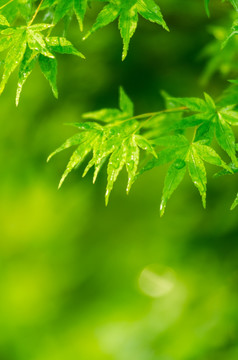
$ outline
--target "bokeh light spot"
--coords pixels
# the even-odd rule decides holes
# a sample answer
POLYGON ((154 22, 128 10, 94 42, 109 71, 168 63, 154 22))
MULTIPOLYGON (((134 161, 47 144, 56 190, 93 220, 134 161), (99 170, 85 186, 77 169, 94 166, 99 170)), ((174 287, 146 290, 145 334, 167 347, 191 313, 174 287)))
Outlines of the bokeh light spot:
POLYGON ((175 280, 175 276, 173 270, 169 268, 161 266, 157 264, 153 264, 144 268, 141 272, 139 276, 138 283, 140 290, 145 294, 153 298, 157 298, 166 295, 174 288, 175 280))

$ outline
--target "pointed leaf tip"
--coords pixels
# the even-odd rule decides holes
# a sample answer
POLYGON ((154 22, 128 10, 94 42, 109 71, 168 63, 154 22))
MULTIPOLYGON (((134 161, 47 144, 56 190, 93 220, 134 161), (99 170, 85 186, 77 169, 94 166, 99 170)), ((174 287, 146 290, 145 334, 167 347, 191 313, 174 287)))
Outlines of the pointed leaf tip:
POLYGON ((63 183, 64 179, 63 180, 61 179, 58 185, 58 191, 60 189, 63 183))
POLYGON ((89 32, 81 39, 84 41, 88 39, 88 37, 92 34, 89 32))
POLYGON ((105 206, 107 207, 109 202, 110 192, 112 192, 107 189, 105 195, 105 206))
POLYGON ((206 195, 205 193, 202 197, 202 200, 203 208, 206 209, 206 195))
POLYGON ((238 205, 238 192, 236 198, 234 201, 230 209, 230 210, 234 210, 238 205))
POLYGON ((166 205, 164 201, 162 199, 160 206, 160 217, 163 217, 165 212, 166 205))

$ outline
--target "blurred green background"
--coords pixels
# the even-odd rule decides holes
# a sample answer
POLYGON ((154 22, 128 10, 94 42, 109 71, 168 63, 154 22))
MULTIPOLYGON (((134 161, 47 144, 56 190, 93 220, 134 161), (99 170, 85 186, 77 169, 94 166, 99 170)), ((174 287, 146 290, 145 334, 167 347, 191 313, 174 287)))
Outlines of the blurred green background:
MULTIPOLYGON (((0 156, 0 360, 196 360, 238 360, 238 243, 238 209, 230 213, 229 208, 237 191, 237 177, 215 179, 210 176, 216 169, 210 169, 207 210, 203 211, 198 192, 187 178, 169 202, 164 218, 159 218, 159 204, 166 167, 145 174, 134 186, 129 197, 125 196, 126 174, 122 174, 114 189, 108 208, 104 207, 105 168, 95 186, 91 184, 91 176, 81 180, 81 168, 70 175, 61 190, 57 191, 57 185, 71 150, 57 156, 47 165, 46 160, 48 154, 76 131, 63 123, 79 121, 81 113, 105 107, 117 106, 118 86, 122 85, 133 100, 137 114, 154 111, 162 108, 161 89, 177 96, 201 96, 204 89, 214 95, 218 95, 226 85, 226 81, 217 72, 206 87, 201 85, 201 76, 206 61, 198 59, 200 51, 212 38, 207 31, 208 24, 230 24, 229 6, 218 1, 212 2, 211 19, 206 18, 202 0, 160 0, 161 8, 171 31, 167 33, 155 25, 140 20, 138 29, 132 41, 128 58, 121 64, 121 39, 115 23, 97 33, 83 43, 75 20, 68 36, 87 57, 86 61, 70 56, 59 57, 59 100, 54 100, 49 87, 39 70, 35 70, 25 86, 19 108, 13 104, 17 77, 13 76, 0 100, 1 117, 0 156)), ((93 23, 99 5, 94 5, 86 20, 86 29, 93 23)))

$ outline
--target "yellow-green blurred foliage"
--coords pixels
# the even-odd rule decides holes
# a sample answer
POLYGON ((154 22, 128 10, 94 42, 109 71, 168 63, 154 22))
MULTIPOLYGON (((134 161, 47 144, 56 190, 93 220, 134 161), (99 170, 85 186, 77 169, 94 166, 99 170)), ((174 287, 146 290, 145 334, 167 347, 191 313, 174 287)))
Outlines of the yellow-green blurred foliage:
MULTIPOLYGON (((61 190, 57 191, 57 185, 70 153, 66 151, 47 164, 46 156, 76 130, 62 124, 79 121, 81 113, 105 107, 116 106, 118 86, 122 85, 135 103, 137 113, 160 110, 162 102, 159 92, 163 89, 175 96, 201 96, 204 89, 217 96, 225 85, 225 80, 216 75, 206 89, 202 88, 199 80, 205 63, 198 60, 199 51, 211 39, 205 29, 210 22, 222 22, 228 8, 215 1, 212 11, 212 21, 206 18, 202 1, 160 0, 161 7, 171 31, 167 33, 155 25, 141 21, 137 32, 132 41, 127 61, 121 63, 121 40, 115 23, 83 42, 75 20, 69 37, 87 57, 86 61, 70 56, 62 56, 59 61, 59 100, 54 100, 47 82, 36 69, 24 88, 19 108, 15 109, 14 98, 16 80, 13 76, 0 100, 1 117, 0 148, 0 360, 238 360, 238 243, 237 211, 230 212, 229 207, 237 191, 237 178, 211 179, 208 188, 208 209, 203 211, 198 193, 188 180, 176 192, 169 204, 164 219, 159 219, 159 203, 166 167, 144 175, 134 186, 129 197, 125 195, 125 174, 120 177, 106 209, 104 205, 105 170, 96 185, 91 184, 91 176, 81 180, 82 171, 78 169, 67 180, 61 190)), ((93 21, 95 14, 93 9, 87 13, 86 30, 93 21)))

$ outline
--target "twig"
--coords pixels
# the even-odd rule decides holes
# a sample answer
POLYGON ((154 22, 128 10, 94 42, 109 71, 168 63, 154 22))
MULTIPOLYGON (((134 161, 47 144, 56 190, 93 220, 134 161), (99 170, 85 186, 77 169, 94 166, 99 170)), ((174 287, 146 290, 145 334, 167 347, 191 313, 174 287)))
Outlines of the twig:
POLYGON ((15 0, 11 0, 9 1, 5 4, 0 7, 0 10, 7 6, 8 5, 15 0))
POLYGON ((28 26, 31 26, 37 15, 44 0, 41 0, 41 1, 34 14, 32 18, 28 24, 28 26))
POLYGON ((147 113, 131 117, 131 118, 126 119, 115 122, 113 125, 115 125, 132 120, 138 120, 146 118, 150 118, 147 120, 149 120, 154 117, 161 114, 166 113, 170 113, 179 112, 189 109, 186 107, 179 107, 177 108, 165 109, 157 112, 147 113))

